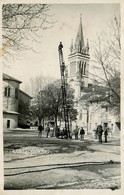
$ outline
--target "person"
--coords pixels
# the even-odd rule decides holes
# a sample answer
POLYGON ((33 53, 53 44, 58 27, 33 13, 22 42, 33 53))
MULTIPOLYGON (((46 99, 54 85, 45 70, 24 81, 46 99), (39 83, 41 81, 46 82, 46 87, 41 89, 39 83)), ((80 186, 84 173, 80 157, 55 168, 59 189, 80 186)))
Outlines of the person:
POLYGON ((38 137, 41 138, 43 129, 43 126, 40 124, 38 127, 38 132, 39 130, 38 137))
POLYGON ((99 143, 102 143, 102 136, 103 130, 101 125, 98 125, 97 130, 98 128, 98 133, 99 143))
POLYGON ((55 134, 56 138, 59 138, 60 132, 60 128, 57 126, 56 125, 55 134))
POLYGON ((80 131, 80 140, 84 140, 85 129, 84 131, 83 126, 80 131))
POLYGON ((50 128, 50 136, 53 137, 54 133, 54 129, 52 125, 50 128))
POLYGON ((98 128, 96 128, 95 131, 95 139, 98 139, 98 128))
POLYGON ((76 140, 78 140, 78 127, 77 125, 74 131, 75 139, 76 140))
POLYGON ((104 134, 105 139, 105 143, 107 143, 108 130, 108 127, 105 127, 104 134))
POLYGON ((46 128, 47 129, 45 129, 47 133, 46 137, 47 139, 50 131, 50 129, 49 125, 48 123, 46 128))
POLYGON ((68 132, 66 127, 65 126, 63 130, 64 134, 64 138, 67 139, 68 137, 68 132))

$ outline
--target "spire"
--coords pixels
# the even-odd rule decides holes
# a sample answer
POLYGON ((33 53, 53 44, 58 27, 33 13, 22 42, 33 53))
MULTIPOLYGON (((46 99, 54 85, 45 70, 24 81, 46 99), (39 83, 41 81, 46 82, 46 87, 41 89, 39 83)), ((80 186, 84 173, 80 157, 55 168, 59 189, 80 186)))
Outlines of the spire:
POLYGON ((83 47, 84 49, 84 39, 83 35, 82 22, 82 14, 80 14, 80 23, 78 31, 76 38, 75 44, 75 48, 77 52, 81 52, 82 50, 83 47))
POLYGON ((90 49, 89 48, 89 42, 87 38, 87 43, 86 48, 90 49))
POLYGON ((86 53, 89 54, 89 43, 87 38, 86 50, 86 53))
POLYGON ((73 39, 71 40, 70 53, 72 53, 74 48, 73 47, 73 39))

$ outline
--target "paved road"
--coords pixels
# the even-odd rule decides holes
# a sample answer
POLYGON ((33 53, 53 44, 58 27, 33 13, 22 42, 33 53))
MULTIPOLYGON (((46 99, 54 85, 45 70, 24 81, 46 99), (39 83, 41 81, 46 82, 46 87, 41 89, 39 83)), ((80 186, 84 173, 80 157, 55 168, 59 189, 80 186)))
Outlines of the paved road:
POLYGON ((44 133, 42 138, 37 138, 37 130, 12 130, 10 131, 4 131, 4 163, 5 185, 5 189, 96 189, 107 188, 116 189, 120 188, 120 140, 116 137, 110 137, 108 143, 99 144, 92 136, 86 135, 84 141, 76 140, 68 140, 52 138, 46 138, 44 133))

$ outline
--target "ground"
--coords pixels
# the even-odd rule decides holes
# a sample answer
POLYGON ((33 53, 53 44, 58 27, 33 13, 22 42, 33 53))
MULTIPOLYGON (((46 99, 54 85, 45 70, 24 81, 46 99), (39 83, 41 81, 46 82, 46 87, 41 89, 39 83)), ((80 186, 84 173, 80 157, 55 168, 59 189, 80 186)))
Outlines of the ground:
POLYGON ((44 131, 42 138, 38 138, 37 134, 37 130, 28 130, 17 129, 15 130, 5 130, 4 133, 4 189, 8 190, 13 189, 13 190, 26 189, 109 189, 119 189, 121 185, 120 182, 120 141, 119 137, 112 136, 108 138, 108 143, 104 143, 100 144, 92 135, 85 135, 85 141, 76 140, 72 139, 73 140, 59 139, 52 137, 46 138, 44 131))

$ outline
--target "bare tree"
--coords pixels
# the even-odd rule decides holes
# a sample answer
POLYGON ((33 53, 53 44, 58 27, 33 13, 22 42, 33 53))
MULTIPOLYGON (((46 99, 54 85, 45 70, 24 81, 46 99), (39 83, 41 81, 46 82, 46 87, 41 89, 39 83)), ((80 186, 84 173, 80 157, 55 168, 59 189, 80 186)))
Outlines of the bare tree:
POLYGON ((100 73, 98 74, 96 72, 95 77, 97 77, 100 82, 104 84, 109 88, 110 92, 108 96, 108 102, 115 108, 116 106, 117 110, 119 110, 120 104, 120 68, 121 50, 120 31, 120 19, 119 17, 115 17, 109 24, 110 30, 108 33, 104 32, 103 32, 100 34, 95 42, 94 47, 94 59, 93 61, 95 65, 94 64, 94 68, 98 71, 95 71, 100 73), (100 72, 100 70, 101 71, 101 75, 100 72))
POLYGON ((49 14, 50 6, 46 4, 3 4, 2 9, 2 33, 3 49, 3 53, 4 61, 9 59, 10 60, 14 58, 15 56, 20 55, 21 52, 27 50, 34 50, 33 46, 36 41, 37 43, 41 41, 42 31, 52 27, 54 23, 51 19, 51 15, 49 14), (9 46, 7 48, 7 46, 9 42, 9 46))
POLYGON ((34 77, 30 78, 29 80, 25 85, 23 89, 25 91, 33 97, 35 98, 39 93, 40 91, 44 89, 44 87, 48 85, 50 83, 54 81, 55 80, 51 77, 48 77, 47 75, 47 77, 41 74, 41 75, 34 77))

